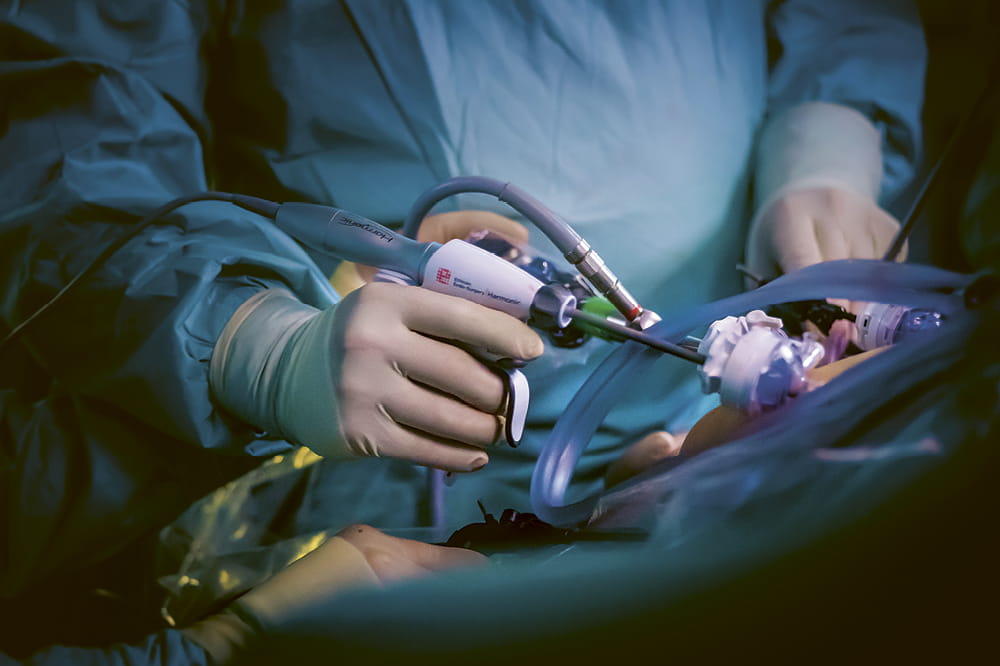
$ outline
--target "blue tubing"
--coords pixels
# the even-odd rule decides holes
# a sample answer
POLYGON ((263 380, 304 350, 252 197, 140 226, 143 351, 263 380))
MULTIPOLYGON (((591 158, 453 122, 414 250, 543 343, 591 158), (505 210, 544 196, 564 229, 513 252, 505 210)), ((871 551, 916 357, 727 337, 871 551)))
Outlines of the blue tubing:
MULTIPOLYGON (((734 313, 742 313, 776 303, 827 298, 871 301, 927 308, 948 317, 958 314, 964 307, 960 291, 971 282, 972 277, 925 266, 897 264, 875 260, 843 260, 813 265, 775 280, 756 290, 669 315, 646 332, 667 341, 677 342, 696 327, 734 313)), ((590 440, 625 388, 630 378, 647 364, 659 359, 661 354, 635 342, 627 342, 608 356, 581 387, 557 422, 546 441, 535 467, 531 483, 531 499, 534 512, 542 519, 555 525, 568 526, 584 523, 589 519, 600 497, 596 496, 565 505, 565 495, 575 467, 590 440)))

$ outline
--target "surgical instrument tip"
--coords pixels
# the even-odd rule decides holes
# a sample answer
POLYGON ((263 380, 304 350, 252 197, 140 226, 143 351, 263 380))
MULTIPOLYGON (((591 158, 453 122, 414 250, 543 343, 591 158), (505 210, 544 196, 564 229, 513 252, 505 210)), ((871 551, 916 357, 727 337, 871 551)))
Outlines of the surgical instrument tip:
POLYGON ((679 345, 663 340, 644 332, 610 320, 602 316, 574 308, 567 308, 566 315, 575 320, 579 320, 609 332, 619 337, 637 341, 657 350, 698 364, 704 364, 706 356, 679 345))

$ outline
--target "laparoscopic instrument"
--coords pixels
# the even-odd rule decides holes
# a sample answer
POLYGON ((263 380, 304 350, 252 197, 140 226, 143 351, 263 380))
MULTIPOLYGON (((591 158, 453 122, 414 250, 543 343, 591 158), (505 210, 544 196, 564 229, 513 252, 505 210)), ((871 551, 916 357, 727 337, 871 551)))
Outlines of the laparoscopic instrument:
MULTIPOLYGON (((46 304, 14 328, 0 343, 4 347, 76 285, 139 233, 182 205, 201 200, 224 200, 264 216, 305 247, 326 255, 378 267, 380 279, 415 285, 469 300, 512 315, 543 331, 556 335, 574 325, 617 341, 633 340, 647 347, 700 365, 704 390, 719 393, 724 403, 753 412, 775 406, 805 386, 805 371, 821 361, 823 350, 814 340, 790 338, 782 329, 782 320, 759 313, 714 322, 703 340, 689 337, 675 341, 646 332, 661 319, 657 314, 642 307, 594 250, 568 223, 513 184, 482 177, 457 177, 428 190, 413 204, 400 233, 357 214, 334 207, 308 203, 277 203, 250 196, 220 192, 206 192, 175 199, 150 214, 95 259, 46 304), (443 199, 466 191, 494 195, 539 227, 589 284, 589 292, 568 288, 557 280, 547 282, 478 245, 456 239, 443 244, 411 239, 426 214, 443 199), (587 307, 595 302, 604 304, 600 308, 587 307)), ((867 309, 859 319, 860 340, 867 345, 887 344, 907 332, 939 325, 939 313, 885 307, 867 309)), ((527 383, 517 369, 504 364, 502 359, 485 359, 498 365, 508 376, 507 440, 513 445, 519 440, 527 409, 527 383)))
MULTIPOLYGON (((600 329, 616 340, 632 340, 659 351, 702 365, 703 382, 706 392, 719 392, 724 403, 750 411, 772 408, 806 387, 806 371, 819 363, 823 356, 823 346, 806 336, 802 341, 789 338, 781 328, 782 320, 772 317, 728 318, 715 324, 696 349, 648 334, 642 330, 656 324, 661 317, 639 305, 595 251, 561 218, 515 186, 488 178, 461 176, 428 191, 415 202, 400 233, 347 211, 313 204, 292 203, 281 205, 272 216, 277 226, 312 250, 381 268, 381 278, 415 285, 466 299, 508 313, 544 331, 562 331, 576 320, 600 329), (421 220, 442 199, 463 192, 492 194, 535 223, 599 294, 616 310, 622 322, 588 313, 576 295, 559 283, 545 283, 485 249, 458 239, 443 244, 416 241, 403 234, 414 235, 421 220)), ((527 409, 527 384, 516 369, 510 369, 507 436, 512 445, 519 439, 527 409)))
MULTIPOLYGON (((645 335, 641 329, 659 320, 654 313, 644 310, 597 254, 567 223, 515 186, 485 178, 468 177, 453 179, 429 191, 415 203, 403 230, 414 232, 426 212, 438 201, 457 192, 476 191, 496 195, 539 226, 587 280, 595 291, 621 314, 622 322, 587 314, 572 292, 556 282, 547 284, 522 269, 488 251, 459 239, 446 243, 420 242, 371 220, 339 208, 309 203, 278 203, 250 196, 221 192, 205 192, 172 200, 141 220, 72 279, 53 298, 14 328, 0 343, 2 349, 145 228, 160 221, 174 209, 195 201, 218 200, 230 202, 267 218, 302 245, 324 255, 380 268, 378 279, 414 285, 463 298, 511 315, 541 330, 556 334, 567 329, 575 319, 587 320, 587 326, 601 328, 609 338, 638 340, 665 353, 701 364, 705 359, 692 349, 645 335)), ((508 393, 505 433, 508 442, 515 446, 521 437, 528 405, 528 384, 522 373, 501 359, 486 359, 507 379, 508 393)))
MULTIPOLYGON (((13 329, 0 344, 1 349, 141 231, 184 204, 205 200, 227 201, 265 217, 305 247, 326 255, 380 268, 380 279, 414 285, 463 298, 512 315, 543 331, 556 335, 574 325, 626 343, 606 359, 580 390, 554 428, 536 466, 532 481, 532 504, 539 517, 558 526, 586 520, 586 506, 563 506, 563 497, 577 460, 609 409, 624 370, 667 354, 698 364, 705 392, 718 392, 723 403, 749 412, 769 411, 808 387, 807 371, 822 361, 823 347, 808 334, 791 338, 782 328, 782 320, 751 308, 830 297, 872 300, 872 289, 848 289, 842 267, 834 276, 802 270, 800 276, 785 276, 745 295, 713 303, 665 321, 640 305, 593 249, 563 219, 513 185, 488 178, 460 176, 429 190, 414 203, 400 233, 357 214, 329 206, 306 203, 278 203, 239 194, 207 192, 176 199, 152 212, 96 258, 47 303, 13 329), (589 285, 585 291, 569 288, 558 280, 545 281, 492 252, 464 240, 422 243, 411 238, 426 214, 442 199, 465 191, 495 195, 540 228, 589 285), (687 335, 709 321, 708 332, 701 340, 687 335), (830 292, 830 277, 843 287, 842 293, 830 292), (740 317, 726 316, 733 312, 747 312, 740 317)), ((906 293, 892 294, 903 298, 879 301, 902 304, 886 308, 869 307, 858 318, 861 339, 884 345, 912 332, 937 327, 952 306, 932 297, 908 301, 906 293)), ((521 436, 527 411, 528 387, 523 375, 505 359, 486 359, 508 377, 506 437, 513 446, 521 436)), ((872 284, 891 263, 862 262, 847 269, 850 275, 872 284)), ((567 347, 576 344, 576 334, 563 337, 567 347)))

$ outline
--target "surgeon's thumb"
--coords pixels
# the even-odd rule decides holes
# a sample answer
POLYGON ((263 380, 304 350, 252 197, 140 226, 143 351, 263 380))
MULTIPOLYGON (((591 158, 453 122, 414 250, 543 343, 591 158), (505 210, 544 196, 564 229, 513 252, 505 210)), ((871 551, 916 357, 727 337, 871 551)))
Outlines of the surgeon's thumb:
POLYGON ((512 317, 508 317, 503 330, 507 337, 503 344, 493 350, 506 357, 523 360, 531 360, 541 356, 544 350, 544 344, 537 332, 522 322, 512 317))

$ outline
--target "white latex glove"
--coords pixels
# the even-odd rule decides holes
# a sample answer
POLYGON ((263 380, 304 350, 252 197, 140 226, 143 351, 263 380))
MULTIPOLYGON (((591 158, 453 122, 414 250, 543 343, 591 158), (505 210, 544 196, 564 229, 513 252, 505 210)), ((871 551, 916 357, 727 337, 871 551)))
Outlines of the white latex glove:
POLYGON ((815 102, 794 107, 776 116, 765 127, 758 145, 755 198, 759 205, 751 226, 747 249, 747 266, 754 274, 767 279, 822 261, 851 258, 878 258, 883 256, 900 224, 876 203, 882 175, 881 142, 879 131, 860 113, 844 106, 815 102))
POLYGON ((899 229, 899 223, 872 200, 840 187, 811 187, 786 191, 757 215, 751 230, 747 251, 747 266, 754 274, 767 279, 824 261, 853 258, 876 259, 883 256, 899 229))
POLYGON ((506 394, 502 380, 457 343, 503 358, 531 359, 543 353, 543 343, 535 332, 513 317, 458 298, 420 288, 373 282, 349 294, 340 304, 323 312, 303 304, 286 290, 274 289, 258 293, 241 306, 228 322, 212 353, 209 382, 214 395, 226 408, 273 436, 306 446, 322 456, 391 456, 451 471, 474 471, 489 462, 485 450, 503 433, 500 419, 506 394))
POLYGON ((307 615, 310 608, 323 603, 348 590, 379 586, 399 580, 421 577, 439 571, 485 564, 488 559, 479 553, 466 549, 438 546, 390 536, 368 526, 356 525, 346 528, 314 550, 241 597, 229 611, 209 617, 182 631, 207 650, 216 664, 225 664, 237 656, 254 634, 282 624, 289 617, 307 615))

